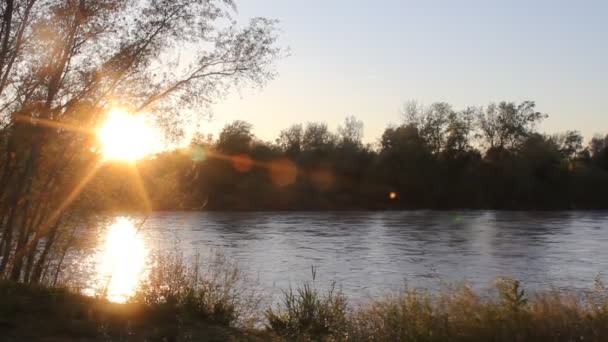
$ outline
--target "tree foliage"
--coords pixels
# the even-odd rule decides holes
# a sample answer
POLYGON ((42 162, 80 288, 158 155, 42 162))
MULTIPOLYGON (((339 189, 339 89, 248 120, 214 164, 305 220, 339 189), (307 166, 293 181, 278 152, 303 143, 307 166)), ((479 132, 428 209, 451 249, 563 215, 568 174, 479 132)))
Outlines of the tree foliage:
POLYGON ((165 185, 152 182, 146 185, 152 197, 164 199, 156 204, 161 209, 258 210, 366 209, 467 208, 490 209, 569 209, 608 208, 608 202, 605 192, 608 188, 608 138, 593 137, 588 147, 583 147, 581 134, 575 131, 549 136, 538 133, 533 124, 544 116, 533 111, 532 102, 514 104, 504 103, 483 108, 469 107, 463 110, 456 110, 446 103, 433 104, 426 109, 418 107, 415 118, 408 116, 401 125, 387 127, 375 146, 361 142, 362 121, 350 116, 333 134, 325 123, 295 124, 281 131, 275 143, 265 143, 253 137, 251 125, 238 121, 225 127, 218 140, 163 154, 142 164, 142 172, 148 180, 168 179, 165 172, 181 176, 172 178, 181 195, 179 201, 166 201, 165 185), (494 118, 497 127, 496 134, 485 135, 483 126, 489 113, 498 113, 502 111, 523 117, 506 120, 494 118), (192 159, 195 149, 207 150, 209 156, 206 160, 192 159))
POLYGON ((234 22, 235 3, 231 0, 7 0, 1 5, 2 23, 0 30, 0 211, 0 275, 16 280, 37 282, 44 278, 53 253, 63 249, 58 241, 68 241, 75 227, 82 227, 99 206, 100 196, 80 195, 86 184, 101 166, 94 129, 112 107, 123 107, 132 112, 144 113, 164 127, 169 135, 178 136, 186 124, 194 119, 186 113, 204 113, 206 107, 236 85, 261 85, 273 76, 272 63, 281 52, 276 46, 276 21, 260 18, 252 19, 246 26, 239 26, 234 22), (187 57, 179 53, 188 50, 187 57))

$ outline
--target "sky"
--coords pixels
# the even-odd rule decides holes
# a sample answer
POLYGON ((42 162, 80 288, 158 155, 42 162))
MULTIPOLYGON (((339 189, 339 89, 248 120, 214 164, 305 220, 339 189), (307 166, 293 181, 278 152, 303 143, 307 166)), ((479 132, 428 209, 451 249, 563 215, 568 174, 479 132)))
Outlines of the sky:
POLYGON ((239 0, 238 5, 238 19, 245 22, 252 17, 261 16, 280 20, 281 35, 279 45, 290 48, 290 55, 277 62, 277 77, 262 89, 246 89, 233 93, 215 105, 212 120, 203 124, 203 130, 216 134, 226 123, 239 118, 254 125, 254 133, 262 140, 273 141, 281 130, 293 124, 314 121, 326 122, 333 131, 350 114, 365 122, 364 141, 376 142, 388 124, 400 124, 400 111, 406 101, 415 100, 424 104, 440 101, 450 102, 456 109, 486 105, 491 102, 534 100, 539 111, 549 114, 549 118, 539 127, 542 132, 551 133, 577 129, 588 139, 595 134, 608 134, 608 111, 604 103, 608 96, 608 1, 514 0, 510 1, 356 0, 239 0))

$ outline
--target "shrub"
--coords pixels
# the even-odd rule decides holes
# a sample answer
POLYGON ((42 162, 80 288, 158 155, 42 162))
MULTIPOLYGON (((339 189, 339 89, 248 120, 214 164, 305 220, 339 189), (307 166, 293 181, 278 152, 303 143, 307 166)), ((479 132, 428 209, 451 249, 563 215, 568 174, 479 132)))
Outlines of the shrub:
POLYGON ((603 341, 608 334, 608 294, 602 284, 598 283, 595 290, 582 297, 556 290, 545 291, 529 297, 517 280, 504 279, 497 282, 492 293, 479 294, 468 285, 446 289, 434 294, 424 290, 410 289, 376 300, 348 311, 345 297, 332 286, 325 295, 308 283, 297 289, 285 292, 282 304, 277 311, 270 309, 266 310, 267 328, 287 340, 294 341, 578 341, 603 341))
POLYGON ((271 308, 266 310, 267 328, 285 339, 301 341, 310 340, 316 341, 321 340, 341 340, 345 338, 347 323, 347 308, 346 299, 333 283, 326 293, 322 293, 312 283, 306 283, 295 290, 290 289, 284 292, 283 302, 275 311, 271 308))
POLYGON ((347 335, 349 341, 576 341, 602 341, 608 334, 608 296, 603 287, 597 287, 595 291, 584 298, 555 290, 546 291, 528 298, 518 281, 506 279, 498 282, 495 289, 498 293, 481 296, 472 290, 469 285, 454 289, 445 289, 436 295, 432 295, 426 291, 410 290, 372 302, 355 310, 349 318, 347 335))
POLYGON ((205 259, 205 263, 201 262, 200 256, 194 256, 192 262, 188 262, 182 253, 176 250, 172 252, 156 252, 151 259, 153 264, 145 281, 131 300, 133 302, 142 303, 152 307, 156 313, 164 319, 204 321, 219 324, 225 326, 252 326, 261 319, 258 315, 261 298, 255 291, 249 290, 244 286, 247 280, 236 264, 229 261, 221 254, 216 253, 205 259))

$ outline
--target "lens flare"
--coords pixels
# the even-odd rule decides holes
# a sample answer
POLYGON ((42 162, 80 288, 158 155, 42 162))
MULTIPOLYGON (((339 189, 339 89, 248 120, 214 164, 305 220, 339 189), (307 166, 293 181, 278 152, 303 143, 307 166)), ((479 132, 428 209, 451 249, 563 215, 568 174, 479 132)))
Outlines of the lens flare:
POLYGON ((275 185, 282 187, 290 185, 294 183, 297 177, 297 168, 295 164, 291 161, 287 159, 281 159, 276 161, 271 162, 269 166, 271 178, 275 185))
POLYGON ((252 169, 253 165, 253 160, 249 156, 245 154, 243 154, 232 157, 232 164, 235 169, 239 172, 244 173, 248 172, 252 169))

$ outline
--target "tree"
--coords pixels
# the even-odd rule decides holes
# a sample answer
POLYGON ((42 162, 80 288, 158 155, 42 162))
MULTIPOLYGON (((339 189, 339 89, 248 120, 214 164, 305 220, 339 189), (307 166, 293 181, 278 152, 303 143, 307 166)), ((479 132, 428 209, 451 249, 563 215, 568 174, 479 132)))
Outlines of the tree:
POLYGON ((336 139, 334 135, 328 130, 327 124, 323 123, 316 123, 312 122, 307 124, 303 135, 302 142, 302 149, 306 151, 323 151, 334 145, 336 139))
POLYGON ((257 17, 244 27, 237 26, 230 17, 236 7, 232 0, 87 0, 73 1, 9 0, 4 3, 0 39, 0 122, 6 131, 1 162, 0 187, 0 275, 16 280, 39 282, 57 237, 92 213, 92 204, 78 203, 83 200, 78 196, 99 165, 95 137, 91 132, 112 106, 123 106, 134 112, 147 113, 171 133, 178 134, 186 123, 188 108, 203 108, 237 84, 260 85, 273 77, 272 64, 281 51, 276 46, 275 21, 257 17), (191 57, 187 60, 176 58, 175 49, 188 47, 191 57))
POLYGON ((501 102, 498 104, 491 104, 484 110, 480 111, 478 115, 478 120, 480 131, 480 136, 489 149, 497 148, 501 149, 505 148, 510 149, 518 147, 526 138, 535 132, 536 125, 546 118, 546 114, 535 111, 535 103, 531 101, 525 101, 518 105, 512 102, 501 102))
POLYGON ((244 121, 236 120, 230 124, 226 125, 221 132, 217 144, 217 150, 230 154, 245 153, 249 151, 254 137, 251 131, 252 125, 244 121))
POLYGON ((295 124, 286 129, 282 130, 280 133, 279 138, 277 138, 276 142, 279 146, 287 155, 292 156, 297 156, 301 152, 303 143, 303 128, 301 124, 295 124))
POLYGON ((433 195, 433 190, 428 188, 428 184, 432 184, 434 180, 432 172, 433 156, 431 149, 414 124, 390 127, 385 130, 381 139, 381 148, 379 158, 379 176, 393 191, 398 190, 401 199, 409 206, 417 207, 427 205, 433 195))
MULTIPOLYGON (((582 136, 573 130, 553 137, 531 132, 513 148, 493 148, 488 150, 483 159, 472 140, 476 129, 474 120, 481 109, 470 107, 463 110, 452 110, 447 117, 442 150, 434 153, 416 123, 386 128, 376 149, 351 143, 360 135, 348 133, 359 131, 340 129, 336 136, 322 124, 316 125, 307 138, 314 149, 300 149, 304 144, 304 130, 302 125, 294 125, 282 131, 275 145, 263 143, 254 137, 248 124, 239 121, 226 126, 220 144, 204 137, 197 139, 194 145, 174 152, 165 152, 152 159, 141 162, 139 169, 155 208, 207 210, 363 209, 396 208, 452 208, 541 209, 604 208, 608 206, 605 194, 608 188, 607 156, 608 138, 596 137, 584 151, 581 147, 582 136), (212 153, 219 144, 224 151, 218 154, 212 153)), ((134 187, 125 186, 124 170, 106 167, 101 171, 107 173, 84 197, 91 198, 108 191, 114 194, 102 196, 105 207, 138 208, 140 202, 134 187)), ((31 129, 30 125, 23 125, 23 129, 31 129)), ((81 199, 78 204, 89 203, 81 199)))
POLYGON ((592 162, 596 165, 608 171, 608 135, 603 138, 598 136, 592 138, 589 144, 589 151, 591 158, 592 162))
POLYGON ((449 157, 453 157, 457 155, 461 155, 472 150, 471 141, 471 137, 473 133, 475 116, 477 110, 473 107, 470 107, 460 112, 451 111, 447 119, 447 125, 444 151, 449 157))
POLYGON ((415 102, 409 102, 404 107, 404 112, 405 124, 414 126, 418 128, 420 136, 425 140, 433 153, 438 153, 444 149, 446 144, 446 139, 448 132, 448 128, 450 121, 450 117, 454 116, 455 114, 452 108, 448 103, 442 102, 436 102, 427 107, 419 105, 415 102))
POLYGON ((552 140, 559 146, 559 150, 563 157, 569 160, 573 160, 579 156, 583 149, 583 138, 581 134, 577 131, 566 131, 565 133, 559 134, 552 137, 552 140))
POLYGON ((345 118, 344 125, 338 127, 338 136, 342 145, 362 146, 363 130, 364 126, 363 122, 359 120, 354 116, 349 116, 345 118))

